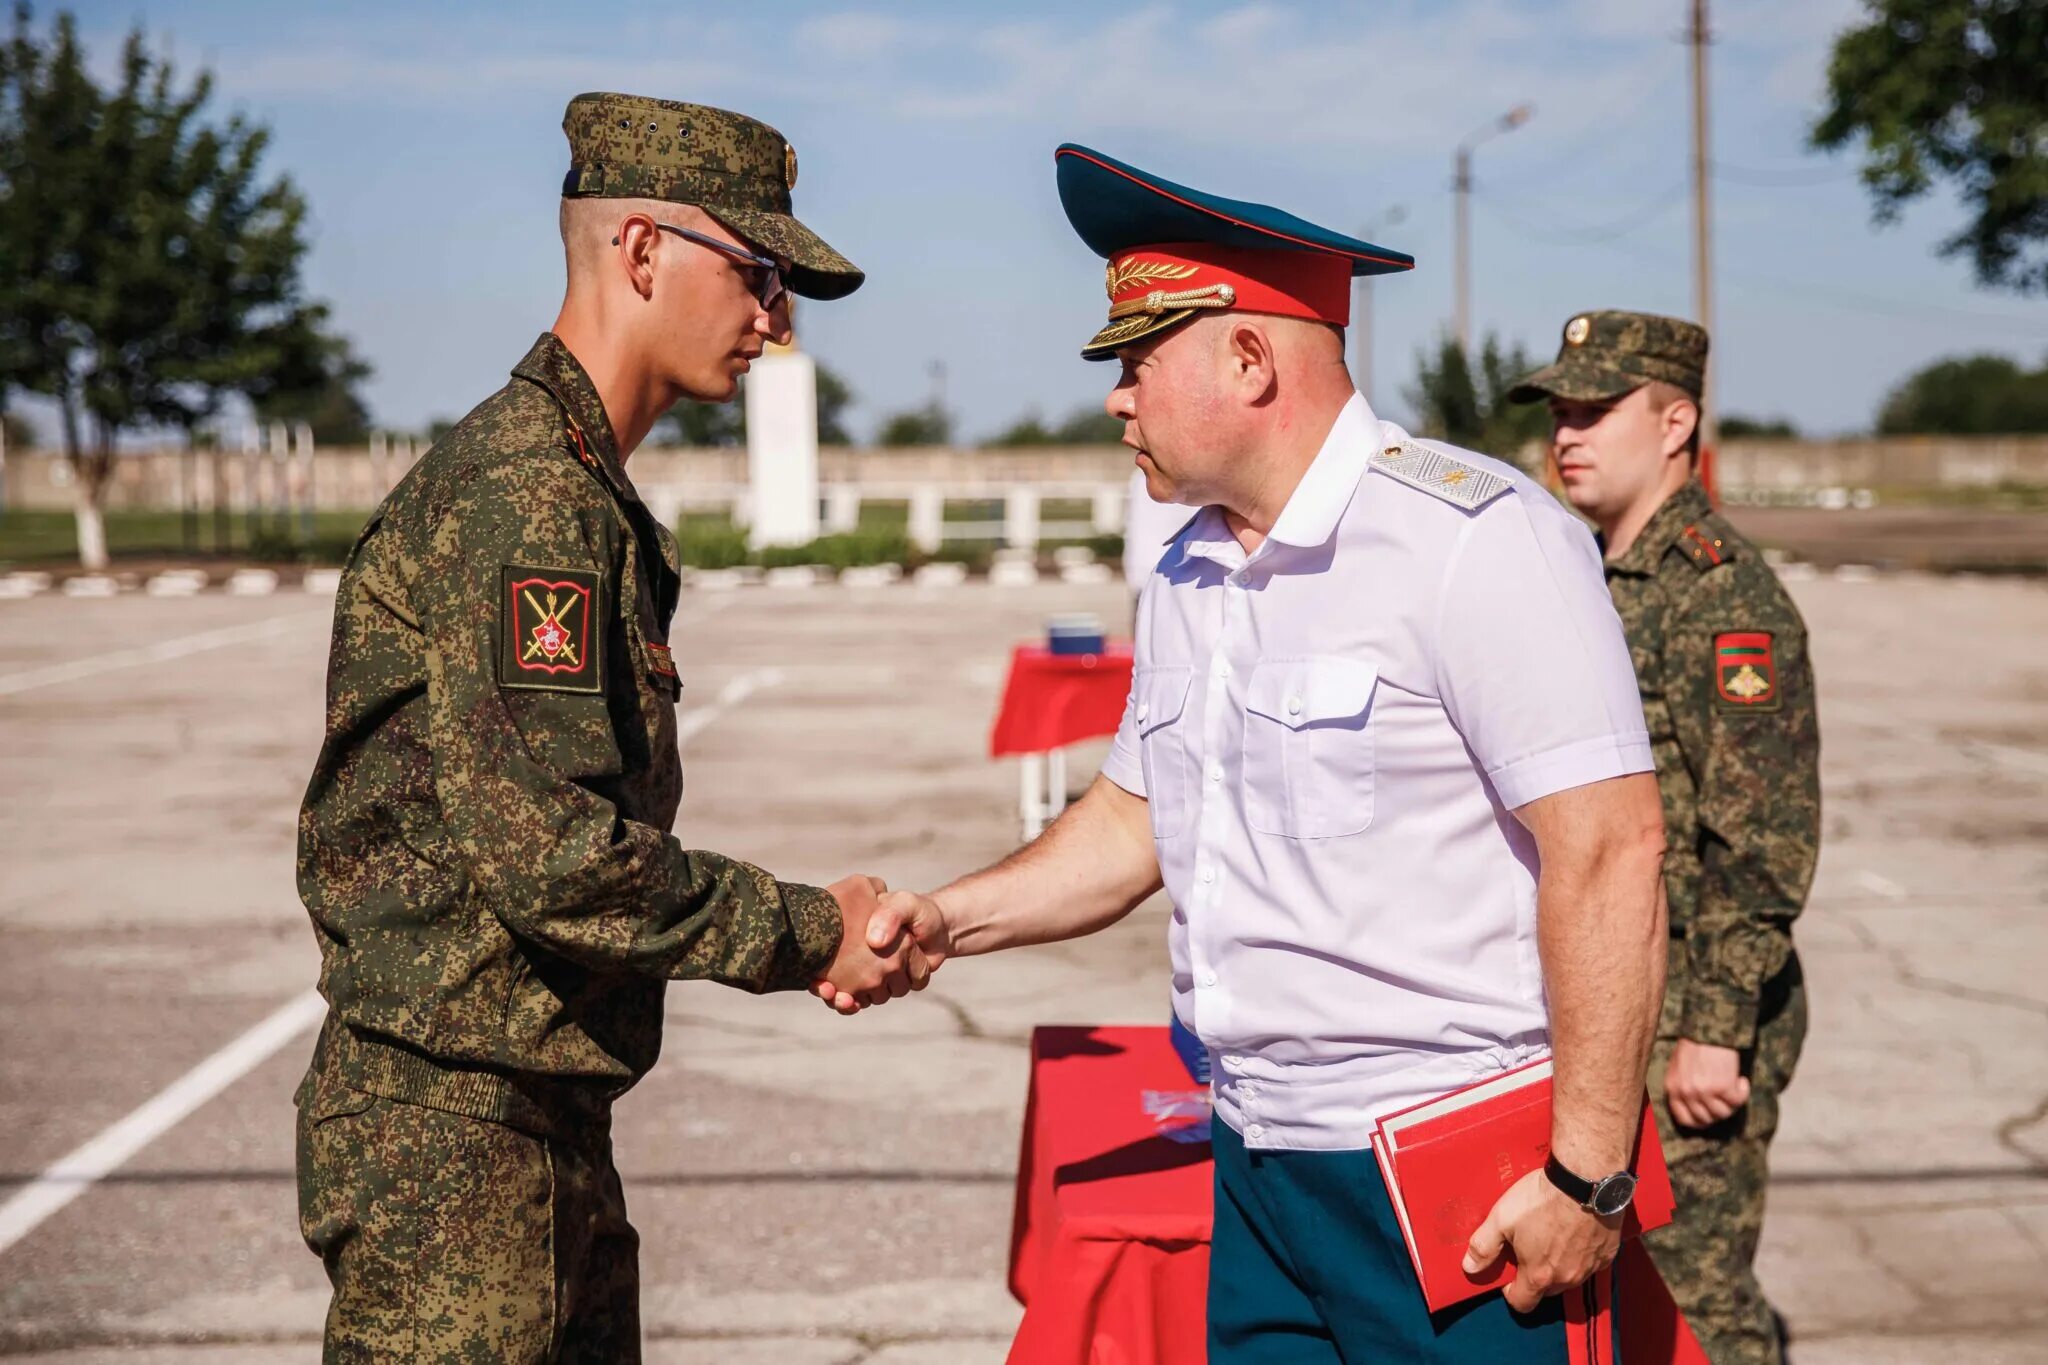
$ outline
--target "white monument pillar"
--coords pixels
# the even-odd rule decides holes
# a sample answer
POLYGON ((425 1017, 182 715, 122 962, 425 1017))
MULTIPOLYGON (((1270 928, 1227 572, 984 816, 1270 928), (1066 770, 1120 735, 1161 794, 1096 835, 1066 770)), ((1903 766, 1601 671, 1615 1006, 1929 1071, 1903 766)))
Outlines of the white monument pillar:
POLYGON ((776 545, 805 545, 818 538, 820 528, 815 364, 810 357, 792 348, 772 347, 751 365, 744 388, 750 488, 749 544, 755 549, 776 545))

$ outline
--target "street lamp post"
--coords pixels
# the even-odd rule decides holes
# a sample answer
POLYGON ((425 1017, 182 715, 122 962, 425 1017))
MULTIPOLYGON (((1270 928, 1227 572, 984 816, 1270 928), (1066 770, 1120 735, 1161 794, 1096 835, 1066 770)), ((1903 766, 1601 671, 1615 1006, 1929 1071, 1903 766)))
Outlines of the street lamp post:
POLYGON ((1471 348, 1470 323, 1470 247, 1469 196, 1471 188, 1471 153, 1478 145, 1491 138, 1519 127, 1533 115, 1533 105, 1523 102, 1468 137, 1457 146, 1454 159, 1455 223, 1455 331, 1460 348, 1469 356, 1471 348))
MULTIPOLYGON (((1354 320, 1355 384, 1370 406, 1372 402, 1373 364, 1373 340, 1372 313, 1374 276, 1366 275, 1358 278, 1359 297, 1354 320)), ((1405 208, 1395 204, 1361 227, 1359 235, 1363 239, 1371 242, 1382 228, 1397 225, 1405 220, 1405 208)))

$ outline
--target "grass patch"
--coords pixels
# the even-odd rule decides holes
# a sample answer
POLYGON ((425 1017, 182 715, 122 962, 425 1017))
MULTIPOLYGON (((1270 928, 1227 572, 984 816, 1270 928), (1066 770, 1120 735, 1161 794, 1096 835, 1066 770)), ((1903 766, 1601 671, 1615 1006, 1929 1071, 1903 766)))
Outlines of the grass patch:
MULTIPOLYGON (((235 557, 272 562, 340 565, 368 516, 366 511, 317 512, 311 538, 301 538, 296 517, 284 523, 264 513, 252 528, 248 517, 237 512, 226 519, 224 539, 210 511, 191 517, 176 511, 110 510, 104 514, 109 553, 112 559, 196 557, 235 557)), ((78 557, 75 517, 70 510, 15 509, 0 513, 0 566, 76 564, 78 557)))

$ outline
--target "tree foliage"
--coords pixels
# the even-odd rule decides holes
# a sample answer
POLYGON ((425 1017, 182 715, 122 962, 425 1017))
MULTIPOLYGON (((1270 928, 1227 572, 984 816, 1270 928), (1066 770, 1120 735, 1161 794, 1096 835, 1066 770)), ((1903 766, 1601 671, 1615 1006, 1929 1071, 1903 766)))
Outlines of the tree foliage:
POLYGON ((1099 405, 1085 405, 1075 409, 1059 423, 1048 426, 1036 409, 1029 411, 1009 427, 992 438, 988 444, 993 447, 1020 447, 1044 445, 1091 445, 1114 444, 1122 439, 1124 424, 1106 413, 1099 405))
MULTIPOLYGON (((660 421, 668 425, 658 427, 661 442, 689 447, 728 447, 746 444, 744 381, 742 377, 740 393, 726 403, 713 404, 684 399, 678 401, 660 421)), ((847 411, 857 401, 849 384, 839 373, 814 358, 816 382, 816 411, 819 443, 823 446, 842 446, 854 443, 845 424, 847 411)))
POLYGON ((1780 417, 1772 418, 1756 418, 1737 414, 1720 417, 1719 434, 1724 439, 1760 438, 1795 439, 1799 436, 1798 428, 1788 419, 1780 417))
POLYGON ((1867 21, 1837 38, 1828 72, 1828 105, 1810 133, 1814 145, 1831 150, 1859 141, 1864 152, 1861 173, 1879 223, 1896 222, 1904 204, 1928 194, 1938 180, 1951 184, 1971 210, 1970 222, 1937 246, 1943 256, 1968 256, 1982 284, 2048 293, 2048 8, 2038 0, 1867 0, 1867 21))
POLYGON ((1455 339, 1445 336, 1434 350, 1418 352, 1416 381, 1403 390, 1403 397, 1416 413, 1423 435, 1491 455, 1526 468, 1540 466, 1540 456, 1531 454, 1547 440, 1551 423, 1543 404, 1516 405, 1507 400, 1508 391, 1535 366, 1519 343, 1506 349, 1490 334, 1482 342, 1477 371, 1455 339))
POLYGON ((275 404, 365 373, 325 331, 326 312, 302 298, 306 203, 288 177, 266 178, 261 167, 268 131, 235 115, 214 123, 205 114, 213 83, 203 71, 187 85, 149 48, 138 25, 124 40, 114 79, 104 89, 92 78, 73 16, 61 13, 42 36, 22 3, 0 51, 0 289, 0 395, 11 388, 48 395, 56 404, 64 449, 77 474, 80 554, 93 567, 106 561, 100 508, 119 434, 138 427, 169 426, 192 432, 234 395, 275 404))
POLYGON ((953 441, 953 416, 934 400, 921 407, 891 414, 882 421, 874 442, 881 447, 947 445, 953 441))
POLYGON ((1881 434, 2004 434, 2048 432, 2048 364, 2029 370, 2005 356, 1978 355, 1940 360, 1911 375, 1894 388, 1881 407, 1876 427, 1881 434))

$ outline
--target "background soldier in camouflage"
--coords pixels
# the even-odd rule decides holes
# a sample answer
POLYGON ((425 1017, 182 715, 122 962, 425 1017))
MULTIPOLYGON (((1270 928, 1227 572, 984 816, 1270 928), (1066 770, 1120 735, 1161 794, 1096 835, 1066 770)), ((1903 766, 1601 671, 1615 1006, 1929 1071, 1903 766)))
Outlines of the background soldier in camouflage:
POLYGON ((321 945, 328 1017, 297 1101, 301 1229, 335 1286, 325 1334, 328 1360, 634 1361, 639 1358, 636 1243, 609 1150, 609 1105, 656 1061, 667 978, 707 978, 761 993, 835 981, 855 1008, 923 984, 923 959, 871 955, 862 934, 882 884, 857 876, 826 890, 779 881, 754 865, 683 847, 670 833, 682 788, 674 710, 681 689, 668 635, 680 584, 675 540, 638 499, 623 464, 657 418, 680 397, 724 401, 764 342, 789 336, 788 289, 826 299, 852 292, 863 276, 790 215, 795 155, 773 128, 718 109, 612 95, 573 100, 564 123, 573 153, 561 218, 570 278, 560 317, 496 392, 437 444, 377 511, 352 550, 340 587, 329 664, 326 736, 301 812, 298 882, 321 945))
POLYGON ((1696 478, 1698 405, 1709 341, 1701 327, 1675 319, 1607 310, 1568 321, 1557 360, 1512 391, 1516 402, 1548 398, 1554 422, 1553 450, 1567 499, 1600 527, 1610 590, 1629 638, 1662 791, 1669 841, 1666 878, 1672 939, 1666 998, 1648 1076, 1680 1206, 1676 1223, 1647 1240, 1675 1296, 1716 1365, 1779 1361, 1779 1324, 1753 1273, 1767 1184, 1767 1150, 1806 1030, 1806 1001, 1790 928, 1808 893, 1819 843, 1818 729, 1805 626, 1789 596, 1757 551, 1714 511, 1696 478))

